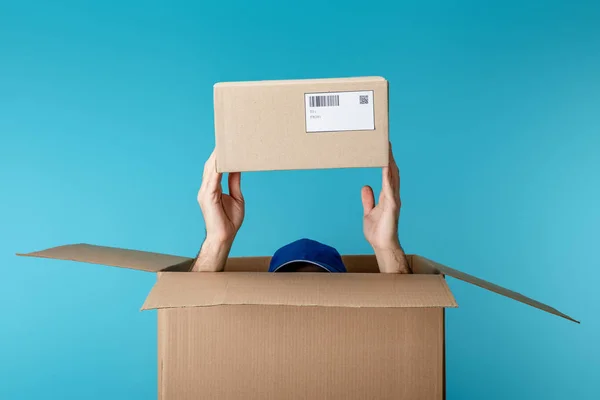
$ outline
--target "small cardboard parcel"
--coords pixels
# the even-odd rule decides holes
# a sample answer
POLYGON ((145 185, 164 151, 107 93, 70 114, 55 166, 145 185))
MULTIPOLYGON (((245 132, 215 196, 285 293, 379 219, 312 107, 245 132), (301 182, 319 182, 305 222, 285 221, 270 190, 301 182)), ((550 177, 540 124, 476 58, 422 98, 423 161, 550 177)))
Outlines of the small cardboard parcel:
POLYGON ((382 167, 388 164, 388 81, 382 77, 354 77, 346 78, 216 83, 214 87, 214 118, 218 172, 227 172, 364 167, 382 167))
MULTIPOLYGON (((458 306, 444 278, 450 276, 575 322, 572 318, 549 306, 520 294, 417 255, 408 256, 413 275, 381 274, 373 255, 343 255, 348 274, 301 273, 268 273, 269 257, 229 258, 223 272, 190 272, 193 258, 76 243, 21 255, 128 268, 157 274, 157 281, 142 306, 142 310, 157 310, 158 328, 158 396, 159 400, 236 399, 255 400, 334 399, 445 399, 445 308, 458 306)), ((387 82, 382 78, 347 79, 219 84, 215 86, 215 117, 218 171, 228 171, 383 166, 388 162, 387 82)))

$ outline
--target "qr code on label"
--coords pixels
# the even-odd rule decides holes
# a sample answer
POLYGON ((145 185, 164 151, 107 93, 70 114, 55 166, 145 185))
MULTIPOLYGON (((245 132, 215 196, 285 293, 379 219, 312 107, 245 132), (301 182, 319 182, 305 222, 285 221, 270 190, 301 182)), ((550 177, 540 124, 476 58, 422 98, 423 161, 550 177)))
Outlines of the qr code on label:
POLYGON ((369 104, 369 96, 367 95, 359 95, 359 104, 363 105, 364 104, 369 104))

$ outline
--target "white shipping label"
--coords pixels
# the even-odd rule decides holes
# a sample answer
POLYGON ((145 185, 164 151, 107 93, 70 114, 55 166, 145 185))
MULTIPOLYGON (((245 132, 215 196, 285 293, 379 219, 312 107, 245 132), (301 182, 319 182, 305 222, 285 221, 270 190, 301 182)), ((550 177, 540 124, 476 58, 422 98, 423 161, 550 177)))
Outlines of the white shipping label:
POLYGON ((319 132, 350 131, 371 130, 375 130, 374 118, 373 91, 356 91, 354 92, 341 92, 309 93, 305 94, 305 107, 306 129, 306 133, 319 132))

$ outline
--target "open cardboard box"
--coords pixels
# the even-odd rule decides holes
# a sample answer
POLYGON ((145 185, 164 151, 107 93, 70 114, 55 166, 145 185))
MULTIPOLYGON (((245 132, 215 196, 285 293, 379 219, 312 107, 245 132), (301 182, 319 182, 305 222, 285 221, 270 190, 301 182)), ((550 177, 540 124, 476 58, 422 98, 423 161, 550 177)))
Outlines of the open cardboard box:
POLYGON ((577 323, 577 321, 553 308, 530 298, 417 255, 407 256, 414 275, 380 274, 374 255, 343 255, 348 274, 300 273, 267 273, 269 257, 229 258, 224 273, 190 272, 193 258, 83 244, 75 244, 20 255, 106 265, 157 273, 157 281, 142 306, 143 310, 157 309, 158 315, 158 398, 162 400, 225 399, 445 399, 445 308, 458 306, 443 276, 448 275, 577 323))

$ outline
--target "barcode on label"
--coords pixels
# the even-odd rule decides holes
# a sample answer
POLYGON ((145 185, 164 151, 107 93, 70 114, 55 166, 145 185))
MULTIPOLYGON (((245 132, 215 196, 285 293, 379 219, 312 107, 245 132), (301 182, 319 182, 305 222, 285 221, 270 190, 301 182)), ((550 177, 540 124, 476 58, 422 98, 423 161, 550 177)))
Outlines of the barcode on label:
POLYGON ((309 103, 310 107, 331 107, 340 105, 339 100, 339 95, 321 95, 317 96, 309 96, 309 103))

